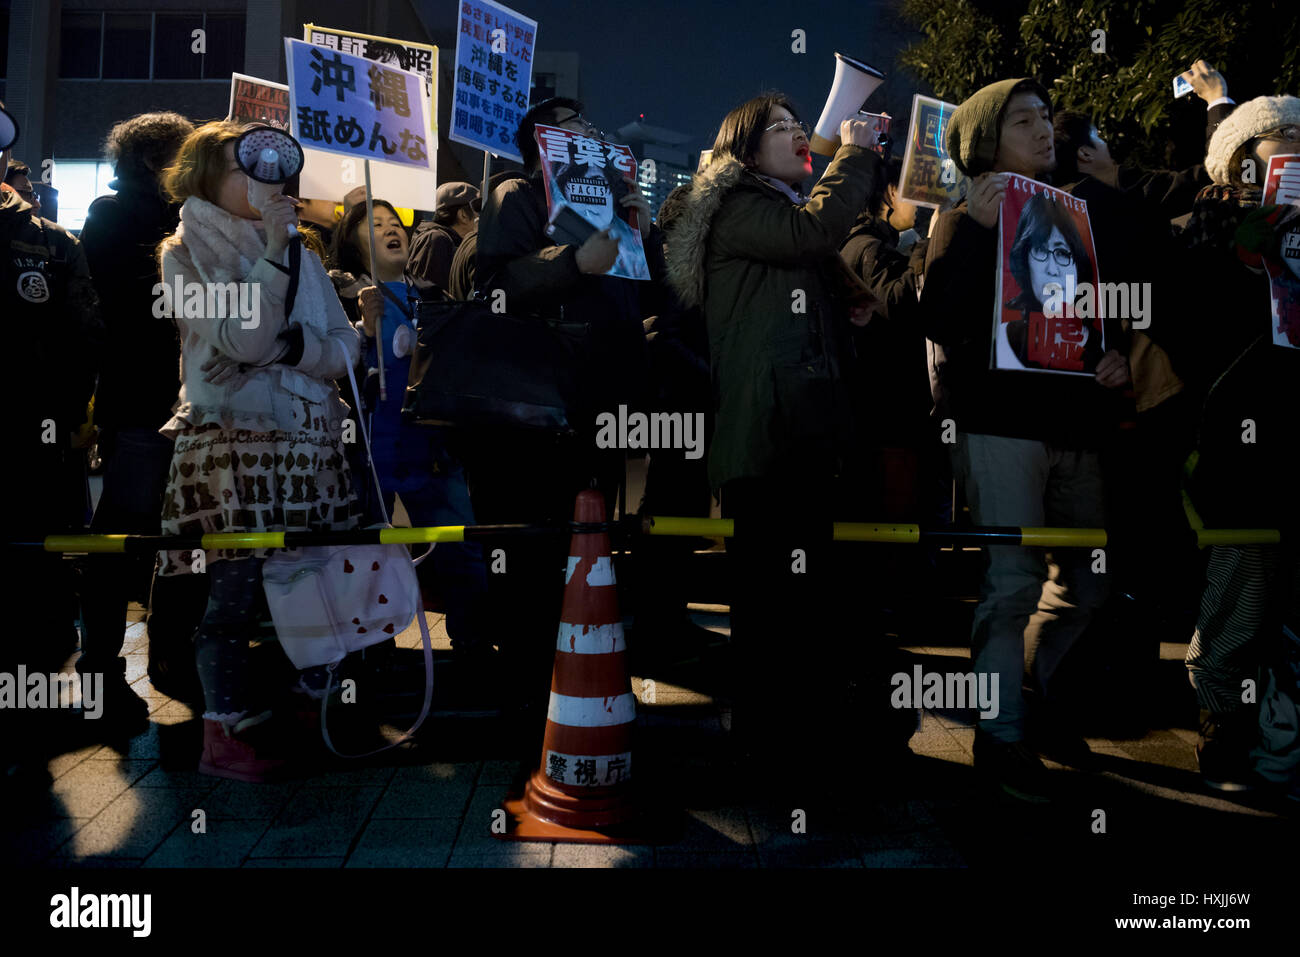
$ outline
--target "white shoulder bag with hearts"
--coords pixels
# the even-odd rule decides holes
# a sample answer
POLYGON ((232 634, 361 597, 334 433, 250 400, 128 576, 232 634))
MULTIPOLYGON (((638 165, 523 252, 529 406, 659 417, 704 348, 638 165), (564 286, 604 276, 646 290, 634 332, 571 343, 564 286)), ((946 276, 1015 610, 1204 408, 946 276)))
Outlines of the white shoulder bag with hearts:
MULTIPOLYGON (((433 549, 414 561, 404 545, 367 544, 361 545, 317 546, 278 550, 263 563, 263 586, 280 645, 299 670, 323 665, 330 666, 330 687, 322 704, 322 731, 326 745, 338 755, 329 736, 325 714, 335 666, 349 654, 391 638, 418 620, 422 636, 426 681, 423 707, 413 727, 385 748, 352 757, 370 756, 409 740, 427 716, 432 702, 433 676, 432 648, 415 568, 433 549)), ((357 414, 386 527, 391 527, 373 460, 364 414, 357 414)), ((354 396, 360 396, 346 347, 339 341, 354 396)))

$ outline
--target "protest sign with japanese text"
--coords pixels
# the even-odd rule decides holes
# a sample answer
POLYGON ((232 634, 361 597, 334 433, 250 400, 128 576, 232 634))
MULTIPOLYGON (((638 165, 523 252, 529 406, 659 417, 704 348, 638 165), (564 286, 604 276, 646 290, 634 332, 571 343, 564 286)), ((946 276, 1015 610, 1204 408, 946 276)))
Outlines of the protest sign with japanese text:
POLYGON ((1262 199, 1263 206, 1276 205, 1282 207, 1275 215, 1280 226, 1276 254, 1267 254, 1262 258, 1270 283, 1271 315, 1271 341, 1278 346, 1300 348, 1300 154, 1278 154, 1269 159, 1262 199), (1292 216, 1287 222, 1281 222, 1288 215, 1292 216), (1289 212, 1285 207, 1297 207, 1289 212))
POLYGON ((619 204, 630 188, 623 177, 636 177, 637 163, 629 147, 598 140, 563 128, 538 125, 535 130, 548 205, 548 223, 563 230, 555 237, 556 243, 577 242, 592 232, 608 228, 619 243, 619 256, 606 275, 647 281, 650 277, 636 212, 619 204), (564 217, 572 218, 575 213, 582 219, 574 226, 565 228, 564 217))
POLYGON ((528 110, 537 22, 490 0, 461 0, 457 16, 457 39, 452 120, 449 139, 522 163, 514 139, 521 117, 528 110))
POLYGON ((436 177, 424 81, 419 75, 357 56, 285 37, 286 58, 289 68, 292 133, 304 147, 305 160, 300 189, 301 196, 339 201, 350 189, 363 184, 362 162, 372 160, 372 193, 396 205, 418 209, 432 209, 436 177))
MULTIPOLYGON (((430 126, 434 134, 438 133, 437 110, 437 77, 438 47, 427 44, 325 27, 309 23, 304 25, 304 40, 314 45, 326 47, 419 74, 424 78, 429 105, 430 126)), ((437 149, 436 140, 431 141, 430 149, 437 149)))
POLYGON ((231 93, 228 118, 237 123, 264 123, 286 131, 290 126, 290 102, 288 86, 234 72, 232 76, 231 93))
POLYGON ((914 94, 907 143, 898 191, 901 198, 920 205, 938 208, 952 206, 966 195, 971 181, 956 166, 949 157, 946 145, 947 123, 956 107, 952 104, 918 94, 914 94))
POLYGON ((1105 350, 1102 314, 1103 298, 1096 291, 1100 284, 1092 232, 1086 203, 1055 187, 1014 174, 1006 174, 1007 185, 999 216, 997 277, 991 369, 1092 375, 1105 350))

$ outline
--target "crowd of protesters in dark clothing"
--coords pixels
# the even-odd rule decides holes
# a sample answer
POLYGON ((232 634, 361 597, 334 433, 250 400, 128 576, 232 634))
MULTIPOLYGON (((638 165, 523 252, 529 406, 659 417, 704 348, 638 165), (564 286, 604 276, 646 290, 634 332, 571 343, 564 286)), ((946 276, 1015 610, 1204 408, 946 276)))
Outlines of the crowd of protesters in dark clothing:
MULTIPOLYGON (((1123 618, 1135 634, 1130 663, 1148 669, 1161 641, 1190 641, 1187 667, 1203 712, 1197 751, 1204 782, 1219 789, 1276 788, 1294 799, 1300 747, 1261 719, 1261 698, 1284 699, 1298 630, 1297 498, 1287 493, 1300 353, 1273 344, 1262 262, 1300 228, 1294 209, 1259 206, 1269 156, 1300 151, 1300 98, 1264 95, 1238 106, 1221 76, 1201 60, 1185 74, 1207 107, 1205 163, 1184 171, 1142 170, 1115 163, 1097 130, 1105 120, 1077 112, 1054 112, 1049 91, 1033 79, 1007 79, 980 89, 951 114, 945 146, 972 185, 953 208, 924 210, 901 196, 899 157, 881 156, 866 122, 846 120, 841 145, 809 193, 809 132, 791 102, 776 92, 749 99, 722 120, 710 161, 658 210, 657 223, 634 181, 620 201, 636 213, 651 274, 650 282, 608 276, 619 245, 605 231, 580 244, 556 244, 547 234, 547 202, 533 129, 543 123, 594 137, 581 103, 558 97, 532 106, 518 132, 523 170, 497 174, 484 197, 468 183, 437 190, 436 214, 413 230, 376 196, 369 206, 354 193, 340 218, 302 216, 303 278, 290 316, 281 274, 285 243, 273 227, 295 219, 288 199, 260 216, 246 207, 243 173, 230 162, 240 127, 222 120, 196 128, 185 117, 142 114, 118 125, 107 139, 116 193, 96 200, 77 241, 8 184, 0 195, 0 233, 31 261, 7 266, 4 297, 38 349, 21 376, 23 503, 14 520, 19 537, 88 527, 92 532, 157 533, 347 527, 378 521, 400 499, 413 525, 557 523, 570 519, 576 492, 594 486, 612 515, 626 469, 626 450, 597 447, 594 418, 621 406, 707 415, 708 458, 652 452, 642 508, 647 514, 707 516, 716 494, 724 517, 736 519, 731 558, 732 729, 739 751, 759 765, 798 747, 806 757, 852 748, 877 766, 899 766, 915 727, 915 711, 891 707, 890 675, 899 670, 883 609, 923 600, 933 557, 914 549, 882 559, 832 537, 832 521, 953 523, 952 501, 964 502, 974 526, 1107 528, 1115 534, 1101 572, 1090 549, 986 547, 986 569, 970 636, 975 673, 999 676, 996 714, 979 718, 974 764, 989 786, 1031 803, 1050 799, 1043 757, 1088 769, 1094 756, 1058 690, 1060 665, 1105 616, 1123 618), (589 324, 580 359, 584 389, 575 434, 435 428, 402 419, 419 302, 503 294, 512 314, 589 324), (991 369, 999 211, 1011 175, 1047 182, 1086 202, 1100 276, 1111 282, 1150 284, 1150 322, 1138 327, 1123 316, 1104 316, 1104 349, 1091 329, 1094 376, 1040 375, 991 369), (257 347, 233 356, 221 329, 157 318, 155 284, 189 276, 262 281, 263 324, 257 347), (1195 528, 1283 529, 1282 545, 1196 545, 1195 528), (369 481, 370 464, 338 439, 346 416, 367 415, 382 497, 369 481), (84 477, 90 398, 104 487, 92 517, 84 477), (293 462, 311 462, 313 506, 299 526, 288 493, 293 462), (252 452, 263 471, 236 484, 222 460, 252 452), (348 388, 338 342, 358 369, 362 396, 348 388), (11 268, 43 276, 29 295, 11 268), (373 374, 382 354, 388 393, 381 398, 373 374)), ((202 708, 206 736, 201 770, 261 781, 282 769, 261 731, 270 713, 254 688, 247 649, 266 613, 258 601, 261 558, 245 553, 209 557, 203 576, 186 553, 151 561, 91 556, 78 586, 51 554, 25 562, 16 573, 26 600, 70 647, 80 597, 80 669, 108 675, 108 724, 134 734, 148 722, 120 657, 128 600, 149 607, 149 678, 156 689, 202 708)), ((479 545, 439 546, 420 572, 429 606, 446 612, 453 650, 514 709, 543 716, 567 543, 557 535, 511 543, 509 575, 488 575, 479 545)), ((696 543, 648 538, 639 546, 633 641, 666 646, 696 640, 682 566, 696 543)), ((309 712, 322 698, 319 683, 300 675, 293 710, 309 712)), ((1078 258, 1025 239, 1026 256, 1078 258)))

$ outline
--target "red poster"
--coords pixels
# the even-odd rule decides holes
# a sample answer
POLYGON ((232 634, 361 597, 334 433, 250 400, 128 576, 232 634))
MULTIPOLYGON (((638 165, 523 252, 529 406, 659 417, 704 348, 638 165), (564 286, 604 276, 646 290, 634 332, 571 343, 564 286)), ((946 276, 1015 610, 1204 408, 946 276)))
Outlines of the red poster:
POLYGON ((232 75, 232 84, 228 118, 241 123, 263 123, 288 131, 290 124, 290 99, 288 86, 237 73, 232 75))
POLYGON ((1281 223, 1279 241, 1275 254, 1264 256, 1264 263, 1270 282, 1272 340, 1275 345, 1300 349, 1300 155, 1286 154, 1270 157, 1262 199, 1262 205, 1275 205, 1292 208, 1279 210, 1277 221, 1281 223))
POLYGON ((991 369, 1092 375, 1105 350, 1097 261, 1086 203, 1059 189, 1015 174, 1006 174, 1008 182, 999 217, 999 257, 991 369))
POLYGON ((650 280, 650 275, 636 213, 619 202, 629 191, 624 176, 636 177, 637 162, 629 147, 599 140, 562 128, 538 125, 534 134, 539 150, 548 206, 548 233, 558 245, 570 244, 579 245, 597 230, 609 230, 619 243, 619 256, 607 275, 639 280, 650 280))

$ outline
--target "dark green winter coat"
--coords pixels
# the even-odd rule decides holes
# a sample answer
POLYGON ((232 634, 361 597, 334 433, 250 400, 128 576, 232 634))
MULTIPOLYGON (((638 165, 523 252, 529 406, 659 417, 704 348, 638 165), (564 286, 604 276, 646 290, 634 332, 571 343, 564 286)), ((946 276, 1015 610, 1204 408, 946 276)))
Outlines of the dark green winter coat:
POLYGON ((831 474, 839 470, 853 440, 849 395, 841 373, 848 344, 847 294, 870 295, 844 265, 837 251, 868 201, 877 154, 849 144, 841 148, 803 207, 731 158, 719 158, 694 178, 685 211, 674 226, 668 249, 668 278, 686 307, 702 306, 709 338, 716 422, 709 460, 709 479, 715 489, 734 479, 772 477, 785 473, 831 474))

